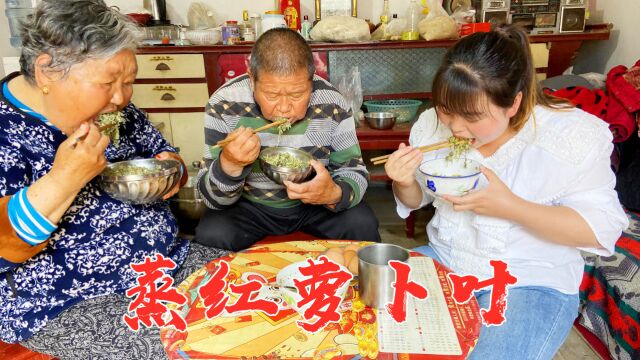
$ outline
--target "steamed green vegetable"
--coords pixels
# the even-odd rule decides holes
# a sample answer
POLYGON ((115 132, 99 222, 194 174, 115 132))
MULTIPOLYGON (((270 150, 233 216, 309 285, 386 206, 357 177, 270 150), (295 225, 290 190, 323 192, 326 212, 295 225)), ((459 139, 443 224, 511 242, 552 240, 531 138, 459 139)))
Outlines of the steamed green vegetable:
POLYGON ((133 165, 119 165, 104 170, 103 175, 108 176, 117 176, 140 175, 148 175, 156 173, 163 169, 161 166, 146 167, 133 165))
POLYGON ((288 153, 280 153, 278 154, 267 155, 263 157, 264 161, 274 166, 278 167, 293 168, 291 169, 301 170, 306 168, 310 164, 288 153))
POLYGON ((120 127, 126 120, 122 113, 118 111, 114 112, 102 114, 98 117, 99 126, 113 125, 101 131, 104 135, 109 137, 114 146, 118 147, 120 138, 119 129, 120 127))
POLYGON ((451 145, 451 152, 447 155, 446 160, 448 161, 452 161, 461 157, 464 153, 468 151, 471 145, 471 139, 464 138, 460 138, 452 136, 447 139, 451 145))

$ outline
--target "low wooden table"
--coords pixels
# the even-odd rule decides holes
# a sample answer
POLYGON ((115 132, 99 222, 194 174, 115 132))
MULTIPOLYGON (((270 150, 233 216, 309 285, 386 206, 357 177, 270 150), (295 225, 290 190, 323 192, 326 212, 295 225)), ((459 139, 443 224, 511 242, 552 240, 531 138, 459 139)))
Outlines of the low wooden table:
MULTIPOLYGON (((281 311, 275 316, 252 312, 207 320, 204 314, 205 310, 197 291, 199 287, 215 270, 216 263, 222 260, 228 261, 230 266, 229 281, 238 281, 249 273, 262 275, 270 283, 274 282, 279 270, 292 263, 316 257, 328 248, 352 244, 367 245, 361 242, 330 240, 314 240, 271 243, 259 243, 244 251, 214 260, 190 276, 177 287, 189 298, 188 304, 176 309, 187 322, 187 331, 165 330, 161 331, 161 338, 170 359, 282 359, 286 358, 305 359, 351 359, 363 352, 374 358, 383 359, 465 359, 478 339, 481 323, 478 305, 475 298, 464 304, 456 304, 451 295, 452 289, 445 275, 451 270, 434 261, 438 279, 462 353, 458 355, 395 354, 379 352, 376 334, 379 330, 376 312, 368 307, 351 307, 358 301, 357 281, 352 281, 341 308, 342 321, 325 326, 323 330, 313 334, 304 331, 297 326, 296 321, 301 319, 300 315, 291 309, 281 311)), ((423 255, 412 252, 413 257, 423 255)))

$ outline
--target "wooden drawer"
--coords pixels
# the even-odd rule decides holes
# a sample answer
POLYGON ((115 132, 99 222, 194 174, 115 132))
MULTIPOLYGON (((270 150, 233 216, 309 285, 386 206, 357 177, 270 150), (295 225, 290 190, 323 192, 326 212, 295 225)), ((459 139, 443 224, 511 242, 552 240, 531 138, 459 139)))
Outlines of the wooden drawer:
POLYGON ((204 108, 209 98, 207 84, 203 83, 189 84, 176 83, 172 84, 133 84, 133 90, 132 102, 141 108, 191 108, 195 107, 204 108))
POLYGON ((138 66, 138 70, 137 79, 157 79, 180 78, 205 78, 204 58, 202 54, 161 54, 159 55, 136 55, 138 66))

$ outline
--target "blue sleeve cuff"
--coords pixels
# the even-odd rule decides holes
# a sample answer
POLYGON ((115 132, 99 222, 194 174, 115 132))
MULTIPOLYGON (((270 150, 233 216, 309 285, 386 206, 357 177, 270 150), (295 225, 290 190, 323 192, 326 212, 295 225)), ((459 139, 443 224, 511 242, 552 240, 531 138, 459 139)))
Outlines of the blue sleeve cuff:
POLYGON ((8 213, 10 222, 17 235, 24 241, 30 245, 35 246, 47 240, 57 227, 35 209, 29 201, 26 194, 28 187, 25 187, 12 196, 8 204, 8 213))

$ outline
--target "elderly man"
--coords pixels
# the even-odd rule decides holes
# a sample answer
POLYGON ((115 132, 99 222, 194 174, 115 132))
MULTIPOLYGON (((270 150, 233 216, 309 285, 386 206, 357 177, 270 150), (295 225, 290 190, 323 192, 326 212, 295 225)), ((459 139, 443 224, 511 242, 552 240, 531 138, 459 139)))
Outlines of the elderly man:
POLYGON ((234 139, 222 148, 208 148, 205 153, 208 169, 199 174, 198 189, 209 209, 202 218, 196 230, 196 241, 208 246, 237 251, 248 247, 267 235, 282 235, 301 230, 319 238, 379 241, 378 222, 370 208, 361 201, 368 184, 368 173, 363 163, 352 116, 343 97, 331 84, 316 75, 311 49, 300 35, 288 29, 272 29, 261 36, 252 49, 249 73, 235 78, 217 90, 208 101, 205 118, 205 140, 208 147, 227 137, 234 139), (280 145, 298 148, 311 154, 314 159, 311 163, 317 175, 305 183, 285 182, 284 186, 271 181, 262 171, 257 159, 261 149, 280 145), (293 126, 281 136, 275 128, 255 134, 252 130, 281 117, 287 118, 293 126))

